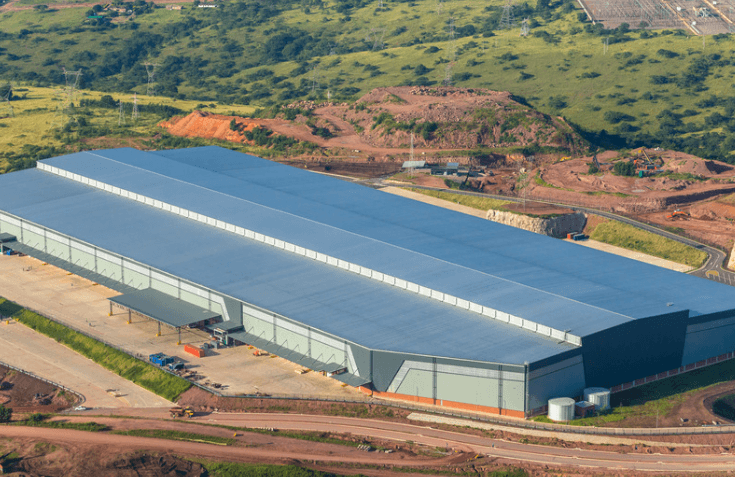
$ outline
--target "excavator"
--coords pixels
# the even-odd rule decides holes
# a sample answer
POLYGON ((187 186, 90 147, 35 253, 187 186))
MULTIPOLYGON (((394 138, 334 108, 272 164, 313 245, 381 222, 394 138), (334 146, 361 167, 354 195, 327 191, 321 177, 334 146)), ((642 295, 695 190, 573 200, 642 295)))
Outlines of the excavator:
POLYGON ((672 220, 680 218, 683 219, 688 219, 690 216, 690 214, 680 209, 676 209, 670 214, 666 216, 667 219, 671 219, 672 220))

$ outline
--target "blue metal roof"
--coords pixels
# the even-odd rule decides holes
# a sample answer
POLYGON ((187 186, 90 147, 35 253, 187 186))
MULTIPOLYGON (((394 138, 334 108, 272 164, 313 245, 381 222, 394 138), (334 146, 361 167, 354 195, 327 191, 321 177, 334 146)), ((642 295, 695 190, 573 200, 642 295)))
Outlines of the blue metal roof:
MULTIPOLYGON (((465 215, 225 149, 208 147, 151 153, 124 149, 78 153, 41 162, 314 250, 557 329, 584 336, 636 319, 690 309, 693 316, 735 309, 735 290, 726 286, 465 215)), ((36 222, 25 213, 31 210, 47 222, 39 223, 217 290, 373 348, 453 356, 459 353, 457 346, 472 350, 463 354, 470 359, 510 362, 522 353, 527 361, 569 348, 547 346, 549 340, 479 316, 277 250, 268 250, 268 260, 260 260, 268 246, 36 170, 36 180, 46 177, 52 190, 33 185, 32 192, 10 194, 5 186, 0 190, 0 202, 8 211, 36 222), (207 244, 198 253, 210 258, 197 263, 174 245, 181 243, 170 232, 185 229, 193 235, 186 242, 207 244), (243 278, 240 257, 251 267, 263 266, 258 277, 243 278), (112 215, 130 228, 98 227, 100 219, 109 222, 112 215), (157 219, 144 224, 135 220, 142 210, 156 214, 157 219), (94 193, 95 204, 80 203, 76 193, 94 193), (80 210, 70 222, 67 203, 80 210), (208 240, 212 232, 235 242, 208 240), (452 336, 451 347, 436 344, 452 336), (108 202, 116 204, 115 215, 107 211, 108 202), (426 327, 416 336, 416 322, 426 327), (384 332, 394 326, 397 334, 384 332), (420 308, 424 315, 411 312, 420 308)), ((19 176, 15 173, 0 179, 9 188, 19 176)))
POLYGON ((35 169, 0 176, 0 205, 7 212, 217 291, 270 310, 313 327, 373 349, 494 362, 521 364, 526 361, 536 361, 574 349, 569 345, 442 303, 324 264, 112 194, 35 169))
POLYGON ((532 233, 387 194, 375 190, 221 148, 209 147, 152 153, 123 149, 74 154, 43 162, 229 222, 484 305, 582 336, 634 319, 688 309, 697 315, 734 308, 735 290, 686 275, 544 237, 532 233))

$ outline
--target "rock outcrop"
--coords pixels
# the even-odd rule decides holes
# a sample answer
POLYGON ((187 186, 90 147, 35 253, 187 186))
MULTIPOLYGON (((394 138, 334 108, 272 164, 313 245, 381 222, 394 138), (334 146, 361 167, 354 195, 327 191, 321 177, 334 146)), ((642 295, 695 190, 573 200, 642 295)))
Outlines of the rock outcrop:
POLYGON ((727 266, 727 268, 731 270, 735 270, 735 245, 734 245, 730 255, 729 260, 727 266))
POLYGON ((577 233, 583 230, 586 223, 586 215, 580 212, 545 218, 533 217, 505 211, 493 210, 487 210, 486 219, 537 233, 559 238, 565 237, 569 233, 577 233))

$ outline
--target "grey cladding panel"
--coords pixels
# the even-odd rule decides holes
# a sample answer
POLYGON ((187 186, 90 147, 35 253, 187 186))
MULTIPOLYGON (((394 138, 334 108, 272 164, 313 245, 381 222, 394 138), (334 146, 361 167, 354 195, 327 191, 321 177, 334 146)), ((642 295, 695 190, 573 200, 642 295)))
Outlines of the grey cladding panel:
POLYGON ((399 353, 394 353, 378 351, 373 351, 373 385, 375 390, 382 392, 387 391, 393 379, 403 363, 406 359, 417 360, 416 357, 404 355, 399 353))

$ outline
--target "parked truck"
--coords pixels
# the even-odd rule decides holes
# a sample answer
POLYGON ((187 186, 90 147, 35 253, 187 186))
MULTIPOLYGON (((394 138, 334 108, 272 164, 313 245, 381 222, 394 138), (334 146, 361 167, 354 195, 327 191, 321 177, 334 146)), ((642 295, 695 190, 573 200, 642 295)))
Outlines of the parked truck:
POLYGON ((174 358, 166 355, 162 353, 157 353, 149 355, 149 361, 153 364, 162 367, 166 366, 174 362, 174 358))
POLYGON ((171 418, 183 417, 192 418, 194 415, 194 411, 189 407, 183 408, 179 407, 175 407, 170 409, 171 418))

